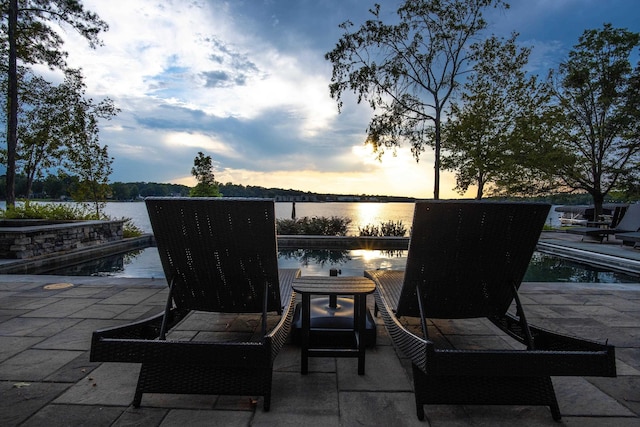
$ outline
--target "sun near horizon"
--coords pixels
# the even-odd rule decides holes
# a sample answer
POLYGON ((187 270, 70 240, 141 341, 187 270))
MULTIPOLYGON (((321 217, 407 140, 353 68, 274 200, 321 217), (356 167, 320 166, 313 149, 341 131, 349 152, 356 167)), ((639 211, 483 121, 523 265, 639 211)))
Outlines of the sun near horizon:
MULTIPOLYGON (((423 199, 433 198, 433 183, 434 179, 432 153, 426 151, 418 163, 407 148, 398 149, 395 154, 387 151, 380 161, 369 146, 359 145, 351 147, 351 153, 344 163, 352 164, 351 171, 339 172, 328 172, 306 168, 302 168, 298 170, 256 171, 229 168, 214 172, 216 181, 223 183, 270 188, 290 189, 305 192, 352 195, 370 195, 404 197, 423 199)), ((455 177, 452 172, 440 170, 440 199, 457 199, 475 197, 475 189, 471 188, 462 195, 452 189, 455 187, 455 177)), ((190 175, 170 179, 170 183, 192 187, 196 185, 196 179, 190 175)))

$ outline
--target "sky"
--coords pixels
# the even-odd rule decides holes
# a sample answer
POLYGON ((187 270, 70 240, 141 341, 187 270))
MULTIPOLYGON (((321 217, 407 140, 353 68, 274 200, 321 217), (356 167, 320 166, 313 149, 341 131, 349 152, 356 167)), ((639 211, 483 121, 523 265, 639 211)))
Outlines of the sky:
MULTIPOLYGON (((219 182, 339 194, 370 194, 433 198, 433 152, 429 148, 416 163, 406 146, 379 161, 364 144, 366 129, 373 113, 367 105, 358 105, 353 96, 346 96, 341 113, 328 93, 332 68, 323 55, 334 48, 343 31, 337 26, 348 19, 358 26, 367 19, 374 0, 83 0, 85 8, 97 13, 111 28, 101 36, 104 44, 93 51, 71 28, 62 29, 70 66, 81 68, 87 83, 87 96, 97 101, 109 96, 121 111, 114 119, 100 123, 100 142, 107 145, 113 160, 111 182, 154 182, 196 185, 190 171, 198 151, 213 158, 215 179, 219 182)), ((640 0, 512 0, 510 10, 488 11, 489 33, 507 37, 514 31, 519 33, 518 43, 533 48, 527 71, 542 76, 563 61, 584 30, 600 28, 606 23, 640 33, 640 0)), ((455 179, 450 172, 441 173, 440 198, 474 197, 472 189, 463 196, 453 191, 455 179)), ((380 0, 383 16, 394 18, 398 0, 380 0)))

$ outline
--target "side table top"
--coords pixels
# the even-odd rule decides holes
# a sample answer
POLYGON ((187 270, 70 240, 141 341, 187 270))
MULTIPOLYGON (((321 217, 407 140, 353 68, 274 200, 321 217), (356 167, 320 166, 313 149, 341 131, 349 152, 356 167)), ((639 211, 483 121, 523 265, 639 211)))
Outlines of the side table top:
POLYGON ((341 295, 346 294, 351 295, 372 293, 375 289, 375 283, 368 278, 356 276, 303 276, 294 280, 292 284, 294 291, 302 293, 307 293, 329 295, 341 295))

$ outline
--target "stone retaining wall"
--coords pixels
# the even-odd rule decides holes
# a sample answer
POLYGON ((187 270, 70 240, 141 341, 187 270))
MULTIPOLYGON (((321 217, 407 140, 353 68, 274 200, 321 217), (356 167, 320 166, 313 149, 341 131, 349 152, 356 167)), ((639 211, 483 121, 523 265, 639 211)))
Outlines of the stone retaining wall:
POLYGON ((52 221, 30 220, 5 220, 0 222, 0 259, 25 259, 53 253, 69 251, 113 241, 122 240, 124 220, 106 221, 52 221))

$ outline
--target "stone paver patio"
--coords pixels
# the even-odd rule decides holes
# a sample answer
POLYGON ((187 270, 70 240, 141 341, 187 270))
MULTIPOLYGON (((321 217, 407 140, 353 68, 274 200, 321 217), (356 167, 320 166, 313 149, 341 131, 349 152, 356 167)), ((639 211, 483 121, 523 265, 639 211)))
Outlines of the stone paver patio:
MULTIPOLYGON (((22 275, 0 275, 0 426, 184 426, 279 426, 283 425, 328 426, 380 425, 523 426, 558 425, 545 407, 519 406, 469 406, 443 405, 425 406, 426 420, 420 423, 415 415, 410 362, 397 353, 380 319, 376 347, 367 349, 365 376, 357 376, 357 359, 310 358, 308 376, 300 375, 300 348, 292 343, 286 344, 276 360, 271 411, 263 412, 260 398, 247 396, 144 395, 140 409, 131 406, 139 364, 89 363, 91 333, 96 329, 126 323, 161 312, 165 304, 166 286, 165 280, 22 275)), ((585 338, 606 341, 616 346, 618 378, 553 377, 562 416, 562 424, 586 426, 640 426, 640 283, 623 284, 589 283, 523 283, 520 293, 531 324, 585 338)), ((541 241, 608 257, 624 258, 632 267, 640 261, 640 250, 621 246, 615 241, 598 244, 580 241, 564 233, 543 233, 541 241)), ((432 322, 452 342, 469 342, 479 345, 501 339, 483 322, 432 322)), ((218 316, 208 327, 215 332, 250 328, 257 323, 243 317, 218 316)), ((202 319, 193 315, 179 333, 189 336, 202 328, 202 319)))
MULTIPOLYGON (((357 376, 356 359, 310 358, 309 375, 300 375, 300 350, 296 345, 287 343, 276 360, 271 411, 263 412, 260 400, 247 396, 144 395, 140 410, 131 406, 139 364, 89 363, 90 334, 95 329, 129 322, 162 311, 166 289, 164 280, 45 276, 0 276, 0 424, 4 426, 104 426, 143 425, 147 426, 218 425, 230 426, 293 425, 319 426, 336 425, 519 425, 523 426, 556 425, 547 408, 526 406, 426 406, 427 422, 419 422, 415 416, 410 363, 397 354, 379 318, 377 346, 367 350, 366 375, 357 376), (46 289, 47 284, 73 284, 46 289)), ((520 289, 531 323, 582 337, 608 341, 616 346, 618 378, 554 377, 564 425, 640 425, 640 285, 525 283, 520 289)), ((453 323, 437 325, 457 340, 493 340, 477 328, 459 328, 453 323)), ((222 329, 234 322, 227 318, 215 323, 222 329)))

